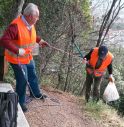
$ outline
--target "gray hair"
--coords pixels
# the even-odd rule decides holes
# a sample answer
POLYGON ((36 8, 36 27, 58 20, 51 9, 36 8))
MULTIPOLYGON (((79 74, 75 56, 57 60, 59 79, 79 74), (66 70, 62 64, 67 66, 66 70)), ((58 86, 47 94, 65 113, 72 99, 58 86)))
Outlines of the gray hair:
POLYGON ((39 11, 38 6, 32 3, 29 3, 24 10, 23 15, 27 15, 25 16, 30 15, 35 15, 39 14, 39 11))

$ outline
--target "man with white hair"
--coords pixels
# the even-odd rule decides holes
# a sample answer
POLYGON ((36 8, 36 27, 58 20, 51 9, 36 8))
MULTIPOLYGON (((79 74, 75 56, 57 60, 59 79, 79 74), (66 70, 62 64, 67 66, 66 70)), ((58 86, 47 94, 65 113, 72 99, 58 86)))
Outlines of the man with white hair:
POLYGON ((6 30, 1 38, 0 42, 3 47, 5 47, 5 55, 6 59, 10 64, 12 67, 13 68, 16 80, 16 91, 19 97, 19 102, 21 106, 23 111, 26 112, 27 110, 26 104, 25 103, 26 85, 28 84, 32 95, 36 98, 40 99, 44 99, 44 97, 40 90, 38 83, 38 80, 36 74, 35 68, 35 64, 33 60, 32 54, 32 50, 36 41, 41 47, 48 46, 49 46, 49 44, 38 36, 36 36, 36 31, 34 26, 39 18, 39 11, 38 6, 32 3, 29 3, 24 10, 23 15, 18 16, 17 18, 12 21, 6 30))

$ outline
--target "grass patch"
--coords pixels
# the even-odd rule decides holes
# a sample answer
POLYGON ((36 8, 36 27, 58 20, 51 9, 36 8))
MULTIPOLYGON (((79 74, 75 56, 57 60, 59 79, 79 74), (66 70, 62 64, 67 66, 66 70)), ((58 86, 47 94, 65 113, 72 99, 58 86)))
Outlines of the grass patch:
POLYGON ((100 101, 96 103, 92 101, 88 101, 90 102, 86 103, 85 110, 89 115, 90 113, 90 116, 97 120, 98 120, 106 127, 124 127, 124 118, 120 117, 117 113, 117 111, 113 108, 109 106, 101 101, 100 101))
POLYGON ((103 109, 107 108, 106 107, 104 104, 104 107, 102 101, 96 102, 98 103, 91 101, 88 102, 90 103, 86 103, 86 109, 85 107, 86 111, 91 112, 93 117, 99 119, 100 117, 101 112, 102 114, 103 109))

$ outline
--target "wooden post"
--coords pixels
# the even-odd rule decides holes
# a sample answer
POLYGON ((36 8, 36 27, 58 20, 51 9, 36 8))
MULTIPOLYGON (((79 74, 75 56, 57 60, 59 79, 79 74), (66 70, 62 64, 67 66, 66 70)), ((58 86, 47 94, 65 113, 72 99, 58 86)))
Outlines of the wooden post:
POLYGON ((1 46, 0 48, 0 81, 3 81, 4 73, 4 50, 1 46))
POLYGON ((0 81, 3 81, 4 73, 4 56, 0 56, 0 81))
POLYGON ((4 77, 4 75, 7 71, 8 70, 7 67, 8 69, 7 64, 5 60, 4 53, 4 48, 0 47, 0 81, 3 81, 4 77))

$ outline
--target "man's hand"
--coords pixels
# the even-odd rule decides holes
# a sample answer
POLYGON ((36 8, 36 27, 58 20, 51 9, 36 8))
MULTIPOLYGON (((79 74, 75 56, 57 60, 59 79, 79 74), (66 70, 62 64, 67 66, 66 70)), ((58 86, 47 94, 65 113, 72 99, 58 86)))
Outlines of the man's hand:
POLYGON ((114 82, 115 80, 112 74, 109 75, 109 80, 110 82, 114 82))
POLYGON ((29 54, 33 51, 32 50, 27 48, 28 49, 19 48, 19 56, 23 56, 27 54, 29 54))
POLYGON ((41 39, 39 43, 39 45, 43 48, 47 46, 50 47, 49 43, 45 41, 42 39, 41 39))

